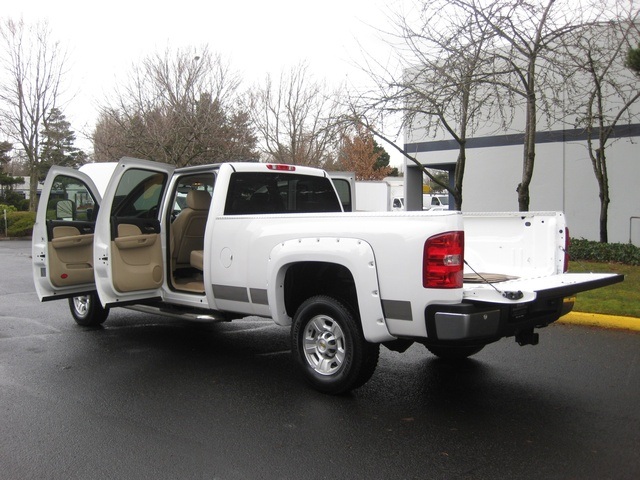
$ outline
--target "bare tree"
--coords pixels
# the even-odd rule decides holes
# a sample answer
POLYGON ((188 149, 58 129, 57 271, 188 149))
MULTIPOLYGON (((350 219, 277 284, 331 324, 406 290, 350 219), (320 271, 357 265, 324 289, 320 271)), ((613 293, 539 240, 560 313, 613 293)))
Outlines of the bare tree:
POLYGON ((330 91, 326 85, 313 79, 306 64, 301 63, 282 73, 277 84, 268 74, 263 84, 254 89, 251 96, 251 104, 252 120, 258 131, 263 152, 269 160, 275 162, 311 166, 323 166, 327 160, 336 155, 337 148, 340 138, 340 125, 338 121, 340 110, 340 91, 330 91))
POLYGON ((520 211, 528 211, 530 202, 530 185, 533 176, 535 161, 536 132, 538 127, 540 102, 553 103, 556 99, 550 94, 558 91, 555 81, 558 77, 552 69, 554 61, 546 61, 544 69, 539 68, 541 62, 557 48, 563 36, 584 25, 586 14, 577 2, 558 2, 550 0, 528 2, 520 0, 497 0, 488 5, 481 0, 451 0, 452 4, 472 14, 479 30, 491 29, 495 33, 493 45, 489 45, 485 53, 491 57, 494 64, 494 77, 491 81, 495 87, 501 87, 524 102, 525 117, 522 178, 517 188, 519 207, 520 211))
POLYGON ((256 140, 249 123, 248 113, 241 108, 239 88, 241 79, 219 55, 212 54, 206 46, 200 49, 191 48, 174 51, 167 48, 164 52, 149 56, 133 68, 127 84, 115 92, 112 100, 103 105, 93 136, 95 155, 98 161, 114 160, 123 155, 134 155, 148 159, 181 166, 232 160, 245 160, 255 157, 256 140))
POLYGON ((396 32, 389 34, 395 43, 399 41, 400 71, 396 72, 370 58, 365 68, 377 87, 354 101, 353 110, 357 117, 365 118, 369 129, 400 152, 410 161, 419 167, 430 180, 453 196, 457 210, 462 208, 462 188, 467 155, 466 141, 484 119, 509 115, 505 110, 493 115, 500 105, 486 81, 488 66, 485 48, 494 32, 477 27, 474 16, 460 8, 451 8, 449 1, 420 2, 418 15, 401 13, 392 17, 391 22, 396 32), (446 135, 454 141, 458 149, 452 184, 446 182, 421 164, 414 155, 398 145, 376 125, 384 124, 384 116, 401 114, 400 128, 409 131, 419 130, 430 136, 446 135))
POLYGON ((46 120, 54 109, 59 108, 62 84, 67 60, 66 52, 57 41, 52 40, 50 30, 46 22, 28 26, 23 20, 17 21, 8 18, 0 26, 0 38, 3 44, 0 53, 2 74, 0 82, 0 129, 18 144, 27 164, 30 177, 30 210, 35 211, 37 200, 38 168, 41 161, 41 132, 46 120))
POLYGON ((576 126, 584 128, 586 134, 587 148, 598 185, 600 205, 599 226, 600 242, 608 243, 608 212, 610 196, 606 150, 608 146, 615 138, 616 129, 625 121, 628 125, 639 118, 630 108, 640 100, 640 79, 637 73, 629 69, 625 61, 629 52, 640 40, 639 26, 636 22, 640 14, 640 10, 634 2, 622 0, 612 5, 597 3, 593 8, 606 8, 606 12, 614 18, 610 21, 586 26, 565 39, 563 53, 567 87, 571 94, 567 116, 575 120, 576 126))

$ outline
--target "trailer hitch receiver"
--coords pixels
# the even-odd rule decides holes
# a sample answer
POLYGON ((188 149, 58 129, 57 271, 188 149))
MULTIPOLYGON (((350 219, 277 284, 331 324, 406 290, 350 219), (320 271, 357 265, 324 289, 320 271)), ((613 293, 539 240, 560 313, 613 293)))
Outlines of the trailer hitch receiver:
POLYGON ((530 345, 537 345, 539 342, 539 334, 535 333, 533 329, 522 331, 516 334, 515 338, 517 343, 521 346, 530 345))

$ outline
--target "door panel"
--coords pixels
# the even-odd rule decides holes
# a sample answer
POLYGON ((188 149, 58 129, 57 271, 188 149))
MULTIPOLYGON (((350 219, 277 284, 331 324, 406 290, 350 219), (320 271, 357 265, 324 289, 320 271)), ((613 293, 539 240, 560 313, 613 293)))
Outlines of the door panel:
POLYGON ((41 301, 68 297, 80 293, 87 293, 95 290, 93 262, 93 247, 95 218, 99 205, 100 197, 95 186, 89 177, 73 169, 58 167, 51 167, 42 191, 33 232, 32 249, 34 282, 38 296, 41 301))
POLYGON ((53 226, 53 235, 48 247, 49 257, 49 273, 52 286, 62 287, 89 283, 93 283, 93 233, 87 234, 81 234, 80 230, 74 226, 53 226))
MULTIPOLYGON (((121 223, 117 224, 117 235, 111 245, 113 261, 113 284, 115 289, 120 292, 128 292, 161 288, 164 277, 162 253, 159 222, 155 221, 154 233, 145 233, 137 224, 121 223)), ((144 231, 150 231, 147 227, 144 231)))

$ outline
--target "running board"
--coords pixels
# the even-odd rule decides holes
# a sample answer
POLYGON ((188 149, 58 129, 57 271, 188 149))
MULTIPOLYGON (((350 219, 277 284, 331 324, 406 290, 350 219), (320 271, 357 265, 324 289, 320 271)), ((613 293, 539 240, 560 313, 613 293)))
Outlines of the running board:
POLYGON ((177 308, 165 305, 160 306, 144 305, 137 304, 135 305, 126 306, 125 308, 145 313, 164 316, 179 319, 204 322, 229 322, 231 320, 223 314, 218 312, 210 312, 186 307, 182 308, 177 308))

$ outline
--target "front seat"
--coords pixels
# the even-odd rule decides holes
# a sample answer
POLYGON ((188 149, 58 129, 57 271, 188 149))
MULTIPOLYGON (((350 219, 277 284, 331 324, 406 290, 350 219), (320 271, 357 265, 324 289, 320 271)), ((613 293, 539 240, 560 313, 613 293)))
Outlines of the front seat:
POLYGON ((190 190, 187 194, 186 201, 187 207, 181 211, 175 219, 171 226, 173 240, 172 257, 174 269, 186 267, 190 267, 190 256, 192 250, 203 250, 204 239, 204 235, 208 213, 211 201, 211 197, 208 192, 201 190, 190 190))

